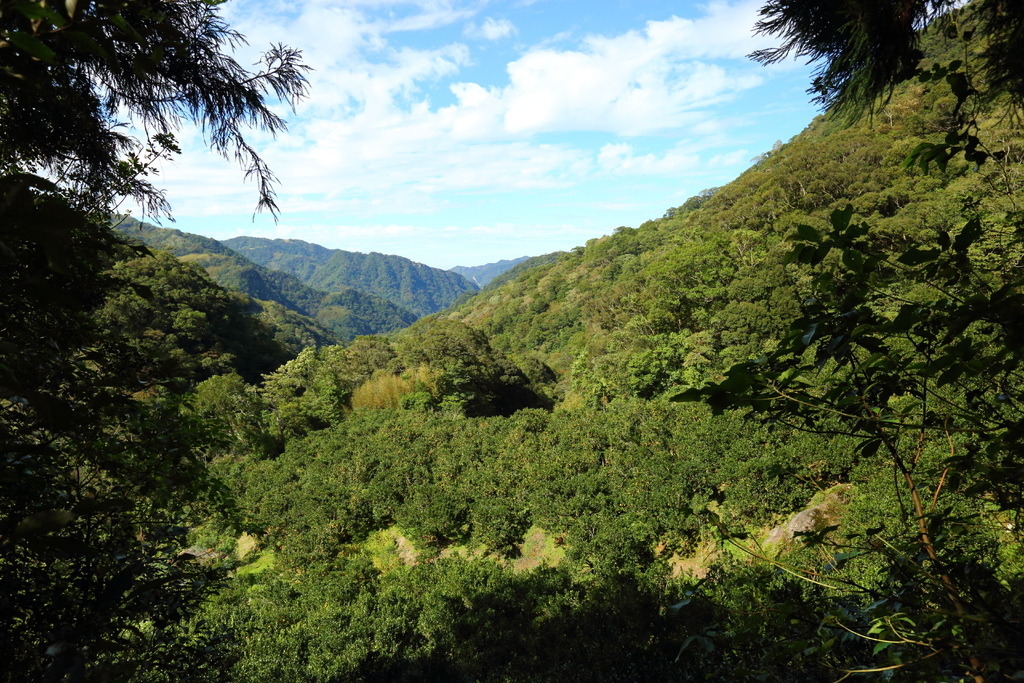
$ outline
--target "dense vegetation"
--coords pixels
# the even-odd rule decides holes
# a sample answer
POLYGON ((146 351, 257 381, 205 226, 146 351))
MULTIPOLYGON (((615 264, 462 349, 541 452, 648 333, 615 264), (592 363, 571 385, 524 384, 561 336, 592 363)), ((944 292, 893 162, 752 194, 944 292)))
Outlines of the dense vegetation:
POLYGON ((237 237, 224 241, 227 245, 244 256, 261 265, 293 274, 310 287, 326 291, 339 291, 349 288, 377 295, 420 316, 437 312, 447 307, 464 293, 474 291, 476 286, 458 273, 436 269, 402 257, 377 253, 366 254, 326 248, 294 239, 289 240, 248 237, 237 237))
MULTIPOLYGON (((798 137, 766 153, 732 184, 708 190, 637 228, 621 228, 572 251, 523 261, 455 308, 426 318, 391 336, 360 336, 341 346, 311 344, 292 359, 243 298, 216 286, 197 263, 224 281, 261 283, 291 306, 319 300, 295 279, 282 279, 177 231, 155 232, 185 261, 124 244, 95 203, 102 173, 74 192, 23 172, 2 177, 0 400, 4 467, 0 481, 0 680, 254 681, 477 680, 1018 680, 1024 671, 1024 553, 1019 524, 1024 502, 1022 215, 1018 205, 1024 159, 1017 78, 1005 73, 1023 18, 995 0, 982 0, 937 20, 941 0, 871 5, 867 16, 810 0, 766 3, 764 28, 784 35, 788 49, 827 60, 815 87, 822 100, 871 117, 818 118, 798 137)), ((299 242, 291 266, 338 256, 299 242)), ((29 3, 44 20, 75 30, 75 18, 29 3)), ((46 153, 28 145, 8 162, 15 171, 46 153)), ((63 37, 37 37, 25 12, 21 34, 59 48, 63 37)), ((188 6, 219 28, 213 4, 169 3, 188 6)), ((23 36, 18 49, 40 48, 23 36)))
POLYGON ((206 463, 219 435, 189 412, 186 392, 202 375, 234 367, 252 373, 273 356, 273 345, 256 322, 246 323, 230 298, 192 270, 164 261, 117 268, 115 264, 142 252, 125 247, 109 227, 111 205, 126 194, 157 210, 167 205, 145 177, 148 163, 175 148, 170 132, 185 119, 197 123, 216 150, 235 157, 259 182, 259 206, 274 209, 272 175, 241 133, 243 125, 278 131, 284 124, 265 97, 271 91, 287 103, 302 97, 305 84, 299 53, 280 46, 267 53, 260 72, 248 72, 224 52, 237 38, 209 3, 132 0, 115 4, 22 2, 4 3, 0 17, 0 311, 0 678, 5 681, 120 680, 182 680, 214 663, 203 655, 218 636, 185 625, 223 575, 183 551, 186 529, 231 506, 227 491, 211 474, 206 463), (146 137, 130 138, 115 116, 129 111, 146 137), (210 304, 210 317, 190 306, 210 304), (60 179, 60 184, 39 176, 38 171, 60 179))
POLYGON ((128 218, 119 223, 118 229, 126 235, 149 246, 169 252, 186 261, 203 267, 215 281, 223 287, 241 292, 250 297, 266 319, 271 320, 289 340, 308 340, 317 345, 335 341, 350 340, 358 336, 392 331, 409 325, 417 318, 415 314, 380 297, 345 286, 329 290, 318 290, 304 284, 292 274, 258 265, 216 240, 167 228, 160 228, 128 218))
MULTIPOLYGON (((758 357, 773 346, 806 297, 809 270, 787 263, 791 234, 799 224, 825 229, 832 211, 851 204, 856 215, 870 226, 871 243, 892 250, 917 241, 933 242, 940 230, 956 230, 964 197, 999 201, 990 188, 1000 169, 988 168, 978 173, 964 173, 968 165, 952 165, 943 173, 902 166, 903 159, 924 137, 941 135, 944 115, 956 102, 946 89, 915 83, 903 88, 872 118, 853 124, 819 117, 801 135, 767 153, 736 180, 666 212, 665 217, 594 240, 542 268, 536 268, 499 289, 477 297, 444 314, 484 330, 499 347, 511 353, 528 349, 544 352, 548 363, 565 373, 565 384, 591 399, 604 400, 621 395, 653 396, 724 370, 735 362, 758 357)), ((1015 133, 997 128, 992 135, 1013 141, 1015 133)))

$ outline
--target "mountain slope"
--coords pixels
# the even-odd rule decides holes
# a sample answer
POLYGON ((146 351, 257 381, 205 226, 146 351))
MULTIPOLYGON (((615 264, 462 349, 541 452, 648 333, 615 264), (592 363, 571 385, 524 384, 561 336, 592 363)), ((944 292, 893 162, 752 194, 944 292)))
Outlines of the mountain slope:
MULTIPOLYGON (((931 244, 941 232, 954 234, 960 229, 962 197, 997 207, 1000 195, 992 190, 1003 182, 994 164, 977 170, 960 161, 941 172, 902 167, 902 160, 923 140, 941 141, 944 121, 955 103, 944 89, 913 83, 901 89, 882 110, 854 125, 819 117, 800 136, 762 156, 736 180, 667 212, 667 216, 590 241, 553 263, 530 269, 511 281, 489 288, 443 315, 483 330, 506 353, 541 352, 547 363, 561 372, 566 390, 589 401, 629 395, 648 397, 713 376, 736 362, 759 357, 772 348, 808 298, 809 268, 785 262, 791 246, 787 239, 801 223, 825 233, 831 212, 851 205, 858 219, 868 223, 870 243, 894 250, 913 242, 931 244)), ((989 124, 999 139, 1020 142, 1021 132, 995 120, 989 124)))
POLYGON ((224 240, 224 244, 260 265, 283 270, 293 274, 309 286, 326 291, 339 291, 347 286, 382 297, 421 316, 437 312, 449 306, 463 294, 477 289, 473 283, 457 273, 429 267, 402 257, 377 253, 364 254, 327 248, 298 240, 271 239, 252 237, 238 237, 224 240))
POLYGON ((241 236, 224 240, 222 243, 248 259, 265 267, 290 273, 305 282, 311 277, 315 270, 326 263, 335 251, 317 244, 293 239, 269 239, 254 237, 241 236))
POLYGON ((130 219, 118 227, 121 232, 152 247, 170 252, 179 258, 202 266, 219 285, 245 293, 259 302, 273 302, 282 307, 263 305, 264 314, 280 317, 282 308, 294 313, 286 318, 298 338, 327 342, 351 339, 356 336, 388 332, 410 325, 418 316, 385 299, 348 288, 341 288, 332 292, 319 291, 302 283, 295 275, 263 267, 240 255, 217 240, 172 229, 160 228, 130 219), (311 319, 307 324, 294 315, 306 316, 311 319))
POLYGON ((457 266, 448 270, 458 273, 482 288, 495 278, 516 265, 531 258, 527 256, 523 256, 518 258, 509 260, 501 260, 497 262, 478 266, 467 267, 463 266, 457 266))

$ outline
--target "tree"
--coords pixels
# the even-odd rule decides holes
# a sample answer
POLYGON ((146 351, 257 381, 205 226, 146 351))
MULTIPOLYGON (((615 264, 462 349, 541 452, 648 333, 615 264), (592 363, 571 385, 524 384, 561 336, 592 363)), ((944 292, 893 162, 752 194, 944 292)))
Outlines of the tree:
MULTIPOLYGON (((88 221, 59 198, 41 195, 24 179, 4 179, 0 234, 4 246, 0 274, 0 449, 0 625, 0 681, 60 680, 99 673, 125 676, 163 661, 178 639, 179 623, 215 585, 215 572, 181 554, 184 529, 225 502, 202 462, 211 437, 205 426, 178 410, 181 397, 159 385, 143 385, 119 362, 134 355, 122 337, 105 335, 93 311, 123 284, 104 272, 104 253, 115 241, 110 231, 88 221), (69 239, 67 243, 54 240, 54 233, 69 239)), ((180 641, 182 662, 195 661, 196 649, 180 641)))
MULTIPOLYGON (((756 51, 751 57, 765 64, 777 63, 792 54, 819 63, 810 91, 821 105, 858 116, 865 107, 871 108, 876 98, 889 96, 897 85, 919 74, 919 63, 923 56, 919 45, 926 31, 951 31, 951 35, 957 35, 956 26, 969 16, 973 23, 968 34, 959 34, 967 41, 976 36, 985 37, 973 65, 979 76, 991 85, 990 93, 1008 95, 1018 109, 1024 102, 1024 59, 1019 48, 1024 32, 1024 6, 999 0, 977 0, 967 6, 955 0, 899 0, 895 2, 861 2, 857 0, 770 0, 761 9, 761 18, 756 27, 760 32, 783 38, 782 46, 756 51)), ((962 74, 953 80, 962 81, 966 76, 962 74)))
POLYGON ((168 203, 144 176, 153 157, 175 149, 171 133, 184 119, 200 125, 211 147, 227 157, 234 157, 258 184, 258 209, 276 212, 273 173, 244 138, 243 127, 252 125, 276 134, 286 125, 266 100, 268 94, 294 105, 307 92, 300 52, 277 44, 263 56, 259 72, 248 72, 228 52, 245 40, 219 17, 216 1, 123 0, 111 3, 87 0, 51 3, 40 0, 2 0, 0 12, 0 171, 44 171, 78 194, 89 209, 104 207, 123 194, 138 200, 149 213, 168 212, 168 203), (124 111, 148 137, 142 141, 123 134, 116 116, 124 111))
POLYGON ((242 69, 225 51, 242 39, 219 19, 215 2, 144 0, 51 3, 40 0, 0 0, 0 369, 0 681, 73 680, 124 680, 157 675, 180 681, 199 675, 210 634, 189 632, 180 625, 214 587, 220 572, 184 552, 184 532, 214 510, 228 511, 231 503, 205 466, 204 454, 212 440, 211 425, 183 409, 174 385, 194 383, 195 377, 166 377, 145 386, 122 361, 136 352, 120 335, 107 336, 93 312, 114 296, 124 300, 131 285, 110 272, 116 254, 125 248, 109 227, 110 210, 120 196, 132 196, 151 209, 167 209, 165 200, 145 179, 147 160, 174 146, 169 133, 184 118, 200 124, 214 150, 234 155, 259 182, 259 207, 274 210, 272 174, 241 134, 243 124, 279 131, 284 124, 264 99, 270 93, 293 102, 306 88, 299 52, 282 47, 273 48, 256 74, 242 69), (141 141, 124 136, 115 115, 126 110, 150 137, 141 141))
POLYGON ((843 538, 819 534, 805 540, 829 550, 826 563, 796 560, 780 566, 806 579, 812 590, 786 599, 778 611, 799 610, 820 620, 815 639, 798 647, 825 660, 837 656, 852 633, 873 647, 847 650, 846 671, 945 680, 1002 680, 1024 671, 1019 568, 1001 568, 992 542, 1010 537, 1004 524, 1024 510, 1024 445, 1022 321, 1024 282, 1017 267, 1024 244, 1013 151, 989 148, 983 125, 995 101, 1014 118, 1021 112, 1022 72, 1009 69, 1022 52, 1022 8, 982 0, 962 8, 946 2, 853 3, 769 2, 762 11, 761 30, 784 37, 783 47, 754 55, 763 61, 774 62, 791 52, 821 61, 812 91, 835 112, 862 114, 911 76, 933 87, 949 87, 954 99, 943 139, 922 142, 907 159, 907 165, 946 170, 960 154, 970 165, 963 172, 980 172, 984 164, 997 164, 998 191, 984 201, 969 199, 962 202, 959 227, 894 249, 871 239, 870 228, 849 206, 833 211, 828 229, 797 225, 789 260, 813 268, 810 291, 783 344, 760 360, 732 366, 722 381, 684 392, 679 398, 703 400, 718 409, 740 404, 773 421, 812 431, 846 434, 858 440, 857 460, 893 470, 892 510, 884 526, 859 529, 843 538), (919 43, 939 29, 959 55, 948 63, 920 66, 919 43))
POLYGON ((107 337, 122 336, 124 349, 132 348, 136 353, 116 359, 124 365, 124 375, 136 374, 141 383, 182 381, 191 378, 203 379, 218 374, 237 372, 253 383, 292 357, 283 346, 271 338, 269 329, 250 313, 251 300, 241 294, 223 290, 197 265, 184 262, 165 252, 155 252, 151 255, 117 261, 112 272, 132 285, 108 295, 102 307, 95 314, 107 337))

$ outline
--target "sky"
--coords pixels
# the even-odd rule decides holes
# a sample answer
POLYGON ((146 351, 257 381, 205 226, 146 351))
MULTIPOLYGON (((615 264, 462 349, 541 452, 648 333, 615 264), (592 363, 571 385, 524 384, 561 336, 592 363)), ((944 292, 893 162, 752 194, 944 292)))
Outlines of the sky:
POLYGON ((159 166, 155 184, 166 190, 176 222, 160 224, 220 239, 242 235, 299 239, 342 250, 396 254, 442 269, 571 249, 623 226, 636 227, 706 188, 724 185, 749 166, 753 158, 802 131, 818 111, 809 103, 810 68, 794 61, 764 68, 746 56, 774 41, 752 33, 761 1, 731 0, 704 2, 537 0, 232 0, 221 6, 223 17, 250 42, 235 54, 239 62, 248 66, 273 42, 299 48, 309 67, 309 96, 292 111, 280 105, 290 128, 275 139, 258 130, 247 136, 278 177, 279 218, 254 214, 257 190, 235 163, 210 153, 200 131, 186 127, 176 133, 183 154, 159 166))

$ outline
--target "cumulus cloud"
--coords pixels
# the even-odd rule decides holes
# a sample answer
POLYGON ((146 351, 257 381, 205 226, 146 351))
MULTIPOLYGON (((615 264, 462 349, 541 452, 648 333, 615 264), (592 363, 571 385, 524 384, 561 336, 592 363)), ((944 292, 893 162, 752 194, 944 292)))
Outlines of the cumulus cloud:
POLYGON ((748 2, 734 7, 719 2, 710 6, 708 16, 700 20, 677 18, 648 22, 643 30, 630 31, 617 36, 588 36, 574 49, 535 48, 507 65, 508 84, 502 87, 458 82, 450 87, 458 102, 438 114, 452 122, 453 130, 483 132, 482 124, 488 122, 493 134, 503 133, 522 137, 540 133, 574 131, 599 131, 624 136, 649 135, 693 126, 708 118, 706 111, 738 93, 760 85, 764 78, 744 61, 731 69, 711 60, 742 57, 759 43, 749 35, 757 4, 748 2))
MULTIPOLYGON (((442 44, 400 42, 399 36, 446 27, 465 26, 463 37, 494 42, 517 33, 510 20, 478 17, 485 3, 453 0, 314 0, 297 6, 292 3, 242 0, 228 4, 232 22, 257 46, 288 36, 313 67, 310 97, 300 107, 288 133, 275 141, 256 136, 263 154, 282 181, 282 208, 286 211, 334 211, 363 217, 382 212, 415 214, 443 210, 456 193, 509 192, 566 188, 597 178, 695 173, 707 162, 699 145, 671 143, 699 135, 716 136, 723 124, 721 105, 764 82, 763 70, 741 58, 765 42, 749 34, 761 0, 714 1, 695 19, 672 17, 616 34, 534 41, 492 79, 460 77, 481 58, 469 45, 450 40, 442 44), (644 136, 665 138, 667 148, 655 153, 637 153, 633 141, 644 136), (599 143, 551 142, 551 134, 598 134, 599 143)), ((255 203, 228 164, 203 151, 202 139, 186 131, 188 155, 163 171, 178 214, 245 214, 255 203)), ((720 150, 713 164, 732 162, 734 157, 720 150)))

